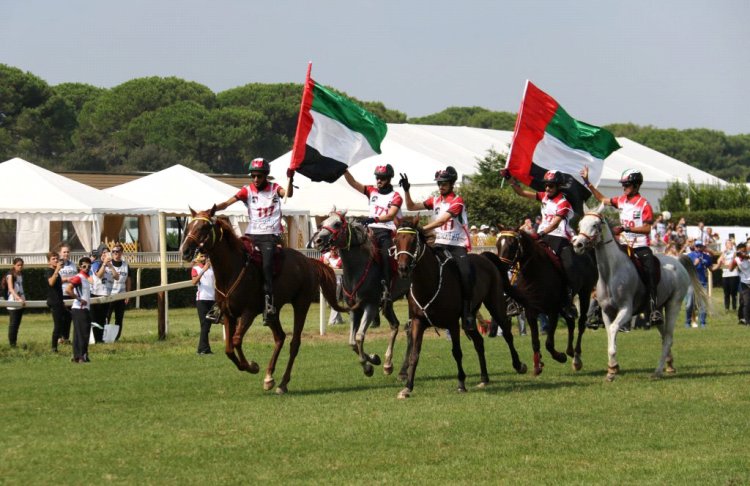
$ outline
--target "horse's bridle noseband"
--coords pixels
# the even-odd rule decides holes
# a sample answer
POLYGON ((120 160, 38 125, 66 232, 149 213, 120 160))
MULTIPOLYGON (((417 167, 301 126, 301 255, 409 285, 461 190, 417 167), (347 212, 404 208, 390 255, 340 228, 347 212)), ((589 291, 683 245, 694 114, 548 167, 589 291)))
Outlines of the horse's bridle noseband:
MULTIPOLYGON (((583 236, 588 241, 594 244, 601 240, 602 234, 601 227, 597 236, 592 236, 584 232, 579 230, 578 235, 583 236)), ((600 221, 600 225, 604 222, 604 217, 600 213, 594 212, 586 212, 583 216, 592 216, 597 217, 600 221)))
POLYGON ((519 232, 513 231, 501 231, 499 235, 501 237, 510 237, 514 239, 517 244, 517 248, 512 258, 506 258, 499 255, 497 256, 503 263, 507 264, 511 267, 515 266, 523 256, 523 247, 521 243, 521 236, 519 232))
POLYGON ((406 250, 397 251, 395 245, 388 250, 392 258, 397 259, 401 254, 405 254, 411 258, 411 260, 408 266, 410 272, 415 268, 419 260, 421 259, 425 252, 425 245, 420 241, 419 232, 413 228, 406 227, 402 228, 398 228, 396 232, 398 234, 411 234, 415 235, 416 245, 415 250, 413 253, 406 250))
POLYGON ((200 216, 192 218, 188 226, 195 221, 204 221, 208 223, 211 229, 210 235, 208 235, 201 241, 190 231, 185 237, 186 240, 194 240, 199 249, 211 249, 215 244, 223 239, 223 228, 219 225, 219 235, 217 240, 216 223, 208 218, 200 216), (210 236, 211 242, 211 247, 206 246, 210 236))
POLYGON ((337 242, 342 233, 346 231, 348 235, 347 242, 346 246, 340 246, 339 248, 345 249, 349 250, 351 245, 352 235, 351 228, 346 219, 339 211, 333 213, 338 216, 340 221, 343 225, 337 230, 336 230, 330 226, 323 225, 321 229, 327 230, 331 235, 329 239, 329 246, 333 246, 333 243, 337 242))

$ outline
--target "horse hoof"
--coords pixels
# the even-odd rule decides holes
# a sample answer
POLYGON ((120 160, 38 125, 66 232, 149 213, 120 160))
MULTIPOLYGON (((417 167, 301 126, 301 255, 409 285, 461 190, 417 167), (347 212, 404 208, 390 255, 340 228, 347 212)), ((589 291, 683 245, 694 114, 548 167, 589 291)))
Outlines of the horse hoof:
POLYGON ((368 361, 372 364, 376 366, 379 366, 381 363, 381 359, 378 354, 373 354, 368 357, 368 361))
POLYGON ((457 392, 460 393, 466 393, 467 391, 464 385, 459 385, 457 388, 457 392))
POLYGON ((575 372, 576 370, 576 372, 581 370, 583 365, 582 366, 582 361, 579 359, 581 358, 575 357, 572 363, 572 367, 575 372))
POLYGON ((282 395, 286 394, 288 390, 287 389, 285 386, 280 386, 276 388, 275 393, 278 395, 282 395))
POLYGON ((478 389, 484 389, 488 386, 489 382, 489 380, 487 379, 477 384, 476 387, 478 389))
POLYGON ((606 381, 609 382, 613 382, 617 376, 616 373, 608 373, 606 376, 606 381))
POLYGON ((268 379, 264 380, 264 382, 263 387, 265 391, 268 391, 272 389, 275 385, 275 381, 272 377, 271 379, 268 379))
POLYGON ((542 374, 543 370, 543 367, 535 367, 534 370, 534 376, 538 376, 542 374))
POLYGON ((258 363, 251 361, 248 365, 246 371, 252 374, 256 374, 258 373, 260 368, 259 367, 258 363))
POLYGON ((407 389, 409 388, 404 388, 398 393, 397 398, 400 399, 405 399, 409 398, 411 394, 411 390, 407 389))
POLYGON ((528 368, 526 364, 525 363, 521 363, 516 369, 517 374, 526 374, 528 370, 528 368))
POLYGON ((370 377, 372 377, 374 373, 374 369, 373 367, 370 363, 366 363, 363 369, 365 376, 370 377))
POLYGON ((383 371, 385 375, 391 375, 393 372, 393 365, 386 365, 383 367, 383 371))
POLYGON ((553 355, 553 359, 560 363, 566 363, 567 359, 567 356, 563 353, 559 353, 555 355, 553 355))
POLYGON ((665 372, 668 374, 674 374, 678 371, 675 368, 670 366, 665 369, 665 372))

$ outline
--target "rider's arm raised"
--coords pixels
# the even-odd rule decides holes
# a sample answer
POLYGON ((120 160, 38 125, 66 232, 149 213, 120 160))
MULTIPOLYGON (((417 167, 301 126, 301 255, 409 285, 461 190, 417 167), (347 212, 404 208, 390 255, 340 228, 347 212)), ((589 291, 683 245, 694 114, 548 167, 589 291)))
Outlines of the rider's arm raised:
POLYGON ((536 193, 531 191, 527 191, 521 188, 520 183, 514 178, 510 179, 510 184, 515 193, 520 196, 530 199, 536 199, 536 193))
POLYGON ((606 206, 612 206, 611 199, 603 195, 594 185, 589 182, 588 178, 589 170, 588 166, 586 166, 579 172, 582 178, 585 186, 590 190, 592 194, 598 201, 606 206))
POLYGON ((343 175, 348 184, 352 187, 359 192, 364 194, 365 186, 354 179, 352 175, 350 174, 348 170, 346 170, 343 175))
POLYGON ((412 199, 410 195, 409 191, 405 190, 404 193, 404 197, 407 209, 411 211, 418 210, 422 210, 427 209, 423 202, 415 203, 412 199))

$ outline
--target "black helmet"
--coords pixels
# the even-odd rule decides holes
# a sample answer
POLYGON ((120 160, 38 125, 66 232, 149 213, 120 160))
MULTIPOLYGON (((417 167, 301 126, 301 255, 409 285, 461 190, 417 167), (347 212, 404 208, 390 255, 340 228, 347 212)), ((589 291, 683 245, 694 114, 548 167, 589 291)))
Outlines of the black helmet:
POLYGON ((456 181, 458 176, 456 170, 451 166, 447 166, 445 170, 440 170, 435 173, 435 182, 450 182, 452 183, 456 181))
POLYGON ((640 186, 643 182, 643 176, 641 172, 635 169, 626 169, 622 174, 621 178, 619 182, 624 185, 629 184, 640 186))
POLYGON ((261 172, 266 174, 270 174, 270 163, 266 159, 262 158, 254 158, 249 164, 249 173, 257 172, 261 172))
POLYGON ((563 182, 563 178, 562 173, 556 170, 550 170, 545 173, 543 180, 544 184, 551 183, 555 184, 559 187, 563 182))
POLYGON ((381 165, 376 167, 374 171, 374 175, 377 176, 389 178, 393 178, 395 173, 393 167, 389 164, 381 165))

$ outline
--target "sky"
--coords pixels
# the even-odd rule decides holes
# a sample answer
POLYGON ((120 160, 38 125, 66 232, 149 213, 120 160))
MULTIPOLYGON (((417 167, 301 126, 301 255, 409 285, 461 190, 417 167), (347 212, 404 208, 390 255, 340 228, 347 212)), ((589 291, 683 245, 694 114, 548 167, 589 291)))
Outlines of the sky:
POLYGON ((309 60, 314 79, 362 100, 378 101, 411 117, 428 115, 452 106, 479 106, 492 110, 517 112, 527 78, 556 99, 575 118, 596 125, 628 122, 665 128, 710 128, 730 134, 750 133, 750 0, 629 0, 625 1, 573 0, 376 0, 179 0, 0 0, 0 62, 33 73, 53 85, 65 82, 78 82, 108 88, 132 79, 149 76, 173 76, 203 84, 216 93, 250 83, 303 82, 309 60))

